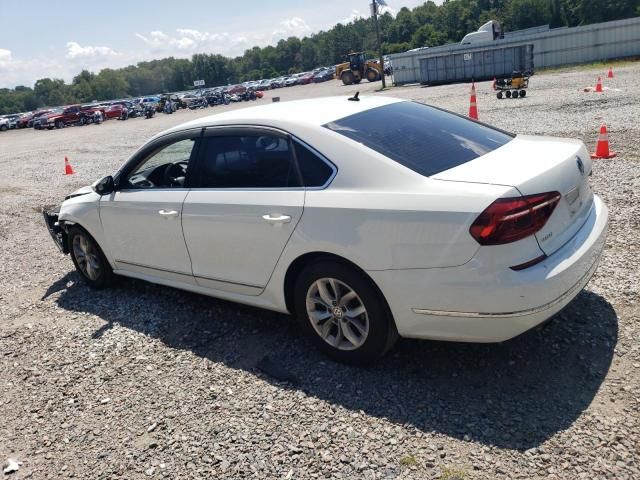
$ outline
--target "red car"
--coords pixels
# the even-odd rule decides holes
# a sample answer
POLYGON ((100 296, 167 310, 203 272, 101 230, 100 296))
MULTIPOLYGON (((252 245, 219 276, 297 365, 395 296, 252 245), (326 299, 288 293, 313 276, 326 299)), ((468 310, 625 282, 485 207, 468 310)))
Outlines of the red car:
POLYGON ((83 106, 79 105, 73 105, 54 110, 47 114, 40 116, 34 123, 34 128, 39 129, 45 129, 62 128, 69 125, 82 124, 86 123, 93 115, 96 111, 100 110, 104 118, 104 108, 95 106, 87 105, 83 106))
POLYGON ((233 85, 235 86, 228 87, 227 92, 229 95, 238 94, 242 94, 246 92, 248 88, 243 85, 233 85))
POLYGON ((313 82, 314 78, 314 74, 311 72, 307 72, 299 77, 298 82, 298 84, 308 84, 313 82))
POLYGON ((17 120, 16 124, 16 128, 29 128, 33 126, 34 120, 43 115, 51 112, 50 108, 45 110, 39 110, 32 113, 23 115, 17 120))
POLYGON ((121 118, 123 115, 123 111, 127 110, 126 107, 121 104, 114 104, 103 108, 103 114, 105 119, 121 118))

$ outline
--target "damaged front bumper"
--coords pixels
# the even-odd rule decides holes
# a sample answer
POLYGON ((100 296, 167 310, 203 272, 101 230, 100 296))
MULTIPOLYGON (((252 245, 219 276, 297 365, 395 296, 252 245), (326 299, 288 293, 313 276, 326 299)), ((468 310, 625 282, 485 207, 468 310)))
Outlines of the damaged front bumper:
POLYGON ((67 242, 67 233, 58 222, 60 207, 45 207, 43 210, 43 214, 46 226, 54 242, 61 252, 65 254, 69 253, 67 242))

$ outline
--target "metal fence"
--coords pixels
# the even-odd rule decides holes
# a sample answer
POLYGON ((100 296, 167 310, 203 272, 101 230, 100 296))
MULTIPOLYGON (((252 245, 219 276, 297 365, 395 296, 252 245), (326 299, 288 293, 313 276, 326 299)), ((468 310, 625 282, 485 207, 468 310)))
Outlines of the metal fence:
POLYGON ((564 65, 586 63, 640 55, 640 17, 630 19, 620 20, 571 28, 565 27, 553 29, 537 28, 532 32, 525 31, 509 32, 504 39, 477 45, 463 45, 455 44, 436 47, 414 52, 408 52, 391 55, 394 75, 394 84, 399 85, 424 81, 421 69, 421 60, 433 57, 461 54, 478 49, 498 49, 533 44, 534 62, 535 69, 564 65))

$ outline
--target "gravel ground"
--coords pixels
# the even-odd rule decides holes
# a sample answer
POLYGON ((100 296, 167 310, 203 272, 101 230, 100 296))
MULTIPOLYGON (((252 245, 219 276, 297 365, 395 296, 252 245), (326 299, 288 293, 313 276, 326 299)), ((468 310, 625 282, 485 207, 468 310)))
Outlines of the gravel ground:
MULTIPOLYGON (((114 170, 148 137, 174 124, 243 104, 201 111, 46 132, 18 131, 0 133, 0 240, 0 462, 10 458, 22 463, 12 478, 405 478, 478 479, 497 478, 640 479, 640 351, 638 339, 640 248, 640 133, 639 129, 640 63, 616 68, 616 78, 604 83, 611 89, 600 95, 581 91, 603 71, 570 69, 534 76, 526 99, 497 101, 488 82, 477 85, 480 119, 513 132, 581 138, 593 149, 600 123, 606 120, 617 159, 595 162, 592 185, 610 207, 610 234, 598 274, 572 304, 549 323, 503 344, 483 345, 404 341, 373 368, 358 369, 332 363, 317 353, 288 317, 128 279, 109 291, 92 292, 80 283, 69 258, 59 255, 38 213, 42 205, 58 203, 65 194, 114 170), (62 176, 65 154, 78 174, 62 176)), ((377 94, 414 98, 464 114, 468 108, 468 84, 429 88, 401 87, 377 94)), ((334 94, 371 93, 377 85, 346 87, 333 83, 295 87, 269 93, 285 100, 334 94)))

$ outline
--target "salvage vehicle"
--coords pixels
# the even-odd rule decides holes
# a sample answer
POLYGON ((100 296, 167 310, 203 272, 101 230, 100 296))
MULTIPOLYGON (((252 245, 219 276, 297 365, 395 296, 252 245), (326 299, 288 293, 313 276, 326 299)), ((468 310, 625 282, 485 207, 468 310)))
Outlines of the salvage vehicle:
POLYGON ((120 103, 117 103, 104 107, 104 115, 106 120, 111 119, 128 119, 129 114, 128 109, 124 104, 120 103))
POLYGON ((104 108, 98 105, 71 105, 63 108, 59 108, 40 116, 34 123, 34 128, 39 129, 51 129, 55 128, 59 129, 71 125, 82 125, 89 123, 88 119, 94 119, 93 121, 95 124, 96 112, 100 111, 104 119, 105 114, 104 108))
POLYGON ((377 96, 357 96, 346 96, 276 103, 203 117, 160 133, 139 149, 117 172, 69 195, 60 206, 43 210, 47 226, 60 251, 69 254, 81 278, 95 289, 108 286, 118 274, 294 315, 319 348, 338 361, 357 364, 371 363, 391 348, 397 337, 472 342, 500 342, 514 337, 549 319, 577 296, 595 272, 604 247, 608 216, 607 206, 590 189, 591 158, 582 141, 512 134, 434 107, 411 101, 377 96))
POLYGON ((7 120, 7 125, 8 129, 12 129, 16 128, 16 126, 18 119, 22 116, 19 114, 10 114, 3 117, 2 118, 6 120, 7 120))
POLYGON ((298 84, 298 78, 296 75, 292 75, 292 76, 287 77, 284 82, 284 86, 287 87, 289 87, 294 86, 298 84))
POLYGON ((327 70, 323 70, 314 75, 313 80, 314 83, 319 83, 334 79, 334 75, 331 71, 327 70))
POLYGON ((232 86, 227 87, 227 93, 230 95, 238 95, 243 94, 247 91, 247 87, 243 85, 236 85, 232 86))
POLYGON ((16 124, 16 128, 32 128, 34 120, 35 120, 41 116, 51 112, 51 109, 45 109, 39 110, 34 112, 25 114, 18 118, 16 124))

